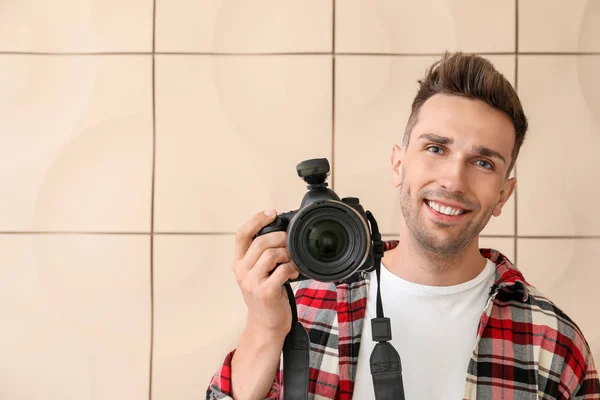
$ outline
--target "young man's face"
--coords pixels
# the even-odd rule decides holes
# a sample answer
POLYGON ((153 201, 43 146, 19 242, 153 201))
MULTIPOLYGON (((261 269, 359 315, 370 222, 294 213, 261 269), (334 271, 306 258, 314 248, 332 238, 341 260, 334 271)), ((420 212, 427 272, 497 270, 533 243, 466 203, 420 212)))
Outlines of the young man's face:
POLYGON ((422 248, 440 255, 453 255, 466 247, 476 238, 492 216, 499 216, 503 206, 513 192, 516 182, 515 178, 505 179, 511 160, 511 154, 515 138, 514 128, 508 116, 482 102, 455 96, 435 95, 426 101, 421 108, 417 122, 413 128, 408 147, 401 149, 395 146, 392 156, 393 184, 401 190, 401 208, 409 233, 422 248))

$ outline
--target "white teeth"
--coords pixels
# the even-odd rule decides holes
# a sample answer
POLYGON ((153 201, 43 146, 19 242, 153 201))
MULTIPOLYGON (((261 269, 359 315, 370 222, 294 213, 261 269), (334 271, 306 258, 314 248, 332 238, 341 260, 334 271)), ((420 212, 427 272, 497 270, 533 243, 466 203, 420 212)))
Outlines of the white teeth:
POLYGON ((464 213, 464 211, 463 210, 455 209, 451 207, 448 206, 448 207, 440 205, 432 201, 427 201, 428 205, 433 209, 443 214, 452 216, 457 215, 464 213))

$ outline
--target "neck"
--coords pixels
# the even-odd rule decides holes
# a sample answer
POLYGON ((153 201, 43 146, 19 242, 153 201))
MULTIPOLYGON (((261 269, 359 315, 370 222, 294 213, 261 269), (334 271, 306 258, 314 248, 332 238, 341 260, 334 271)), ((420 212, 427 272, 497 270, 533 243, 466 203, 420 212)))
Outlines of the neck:
POLYGON ((435 254, 428 251, 415 242, 408 231, 405 229, 400 233, 398 246, 385 254, 382 262, 390 272, 403 279, 414 283, 432 286, 449 286, 463 283, 475 278, 485 267, 487 259, 481 255, 477 237, 461 251, 451 256, 435 254))

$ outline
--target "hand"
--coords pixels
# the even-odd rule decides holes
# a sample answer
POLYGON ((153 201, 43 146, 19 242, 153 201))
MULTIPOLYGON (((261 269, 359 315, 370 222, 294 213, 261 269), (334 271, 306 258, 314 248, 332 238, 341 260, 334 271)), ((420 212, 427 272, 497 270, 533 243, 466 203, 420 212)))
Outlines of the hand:
POLYGON ((297 278, 300 274, 291 261, 286 246, 287 233, 282 231, 272 232, 252 239, 262 228, 275 220, 277 214, 274 209, 271 216, 261 212, 255 215, 236 232, 234 258, 232 268, 248 309, 248 323, 253 325, 254 329, 269 335, 285 336, 289 332, 291 324, 291 311, 286 291, 283 284, 290 279, 297 278))

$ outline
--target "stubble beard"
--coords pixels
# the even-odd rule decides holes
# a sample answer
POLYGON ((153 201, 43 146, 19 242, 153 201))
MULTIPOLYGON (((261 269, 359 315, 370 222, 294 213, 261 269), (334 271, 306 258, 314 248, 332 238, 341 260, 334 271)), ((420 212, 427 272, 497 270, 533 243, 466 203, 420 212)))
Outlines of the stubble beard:
MULTIPOLYGON (((410 189, 405 190, 404 184, 405 172, 402 167, 400 187, 400 203, 401 209, 406 225, 411 236, 411 245, 417 247, 415 250, 425 253, 431 258, 442 260, 451 260, 457 258, 460 254, 479 234, 483 229, 491 217, 493 211, 493 207, 488 208, 485 213, 483 218, 479 220, 472 220, 460 228, 459 232, 453 233, 447 232, 441 240, 431 229, 426 226, 422 209, 416 209, 412 200, 410 189)), ((433 221, 441 230, 447 230, 452 229, 452 226, 438 221, 433 221)), ((418 206, 423 204, 422 199, 418 206)))

